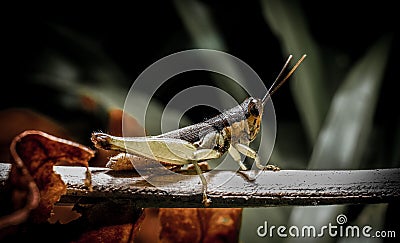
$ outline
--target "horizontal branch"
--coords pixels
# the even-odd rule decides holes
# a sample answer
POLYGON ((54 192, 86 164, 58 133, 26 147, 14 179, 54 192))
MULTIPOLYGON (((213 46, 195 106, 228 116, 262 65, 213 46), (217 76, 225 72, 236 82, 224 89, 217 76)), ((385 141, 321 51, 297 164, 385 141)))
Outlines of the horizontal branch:
MULTIPOLYGON (((207 194, 212 201, 211 207, 262 207, 292 205, 299 205, 303 206, 312 205, 352 204, 369 203, 386 203, 400 200, 400 169, 355 170, 326 171, 306 170, 285 170, 276 172, 266 171, 250 171, 242 172, 213 170, 204 174, 208 182, 207 194), (250 181, 245 177, 252 175, 256 180, 250 181)), ((110 199, 118 201, 125 201, 137 207, 203 207, 201 190, 202 186, 200 179, 197 175, 178 174, 171 172, 152 176, 128 172, 115 171, 105 168, 91 167, 93 191, 89 191, 84 185, 84 181, 86 168, 82 167, 62 166, 55 166, 55 171, 60 174, 63 180, 67 185, 67 194, 61 197, 60 203, 73 203, 80 202, 95 203, 110 199)), ((0 185, 4 185, 11 165, 0 163, 0 185)))

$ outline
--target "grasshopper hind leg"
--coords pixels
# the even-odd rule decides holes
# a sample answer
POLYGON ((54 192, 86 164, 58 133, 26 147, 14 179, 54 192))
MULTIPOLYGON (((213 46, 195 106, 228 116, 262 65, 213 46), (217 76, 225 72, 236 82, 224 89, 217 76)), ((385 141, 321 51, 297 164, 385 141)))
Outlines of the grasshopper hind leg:
POLYGON ((206 159, 217 158, 220 156, 218 155, 217 157, 214 150, 210 149, 198 149, 193 155, 193 159, 189 161, 194 165, 195 169, 201 180, 202 186, 202 190, 203 198, 202 203, 207 207, 211 204, 211 200, 207 196, 207 190, 208 186, 207 182, 199 165, 198 162, 199 161, 206 158, 206 159))
POLYGON ((207 196, 207 182, 197 161, 194 160, 190 162, 195 166, 196 171, 200 178, 202 183, 202 190, 203 198, 202 202, 207 208, 211 203, 211 198, 210 200, 207 196))

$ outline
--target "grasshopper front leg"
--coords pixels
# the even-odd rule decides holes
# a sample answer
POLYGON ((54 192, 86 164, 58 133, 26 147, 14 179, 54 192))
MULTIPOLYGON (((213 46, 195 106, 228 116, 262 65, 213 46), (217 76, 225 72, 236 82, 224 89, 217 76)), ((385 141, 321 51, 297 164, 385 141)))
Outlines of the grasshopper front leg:
POLYGON ((228 151, 230 155, 239 165, 242 170, 248 170, 246 166, 243 163, 241 159, 241 156, 237 149, 235 149, 231 144, 228 150, 228 151))
POLYGON ((246 156, 247 156, 255 160, 257 168, 258 168, 261 170, 266 170, 279 171, 280 169, 279 167, 272 165, 267 165, 265 166, 261 164, 260 158, 257 153, 257 152, 248 146, 240 143, 237 143, 232 146, 238 151, 246 156))

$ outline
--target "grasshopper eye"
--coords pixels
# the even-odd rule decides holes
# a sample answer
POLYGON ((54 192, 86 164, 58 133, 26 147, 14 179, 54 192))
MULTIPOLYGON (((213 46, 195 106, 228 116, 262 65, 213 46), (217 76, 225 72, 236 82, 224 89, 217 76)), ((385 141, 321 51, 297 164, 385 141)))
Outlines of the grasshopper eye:
POLYGON ((251 100, 253 101, 250 101, 248 108, 249 113, 254 116, 259 116, 260 112, 259 114, 259 108, 258 110, 257 104, 255 100, 251 100))

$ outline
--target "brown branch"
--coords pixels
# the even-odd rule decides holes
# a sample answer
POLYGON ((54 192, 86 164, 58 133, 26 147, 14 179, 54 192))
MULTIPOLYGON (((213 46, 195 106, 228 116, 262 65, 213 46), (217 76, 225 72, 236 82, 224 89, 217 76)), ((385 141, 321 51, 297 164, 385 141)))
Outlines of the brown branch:
MULTIPOLYGON (((277 172, 265 171, 260 172, 254 181, 247 180, 243 174, 248 175, 254 171, 239 173, 232 171, 212 171, 205 173, 208 183, 207 193, 212 202, 211 207, 259 207, 293 205, 322 205, 345 204, 378 203, 398 202, 400 198, 400 168, 392 169, 360 170, 323 171, 301 170, 285 170, 277 172)), ((86 169, 82 167, 62 166, 55 166, 56 172, 60 174, 67 186, 67 194, 61 197, 60 203, 74 203, 78 202, 95 203, 111 199, 117 201, 125 201, 137 207, 169 207, 173 208, 190 207, 203 207, 200 180, 198 176, 187 176, 183 178, 169 174, 152 178, 162 184, 157 186, 152 185, 141 176, 132 172, 123 172, 113 171, 107 168, 91 167, 93 188, 91 193, 84 184, 86 169)), ((0 163, 0 187, 2 187, 7 178, 10 165, 0 163)))

